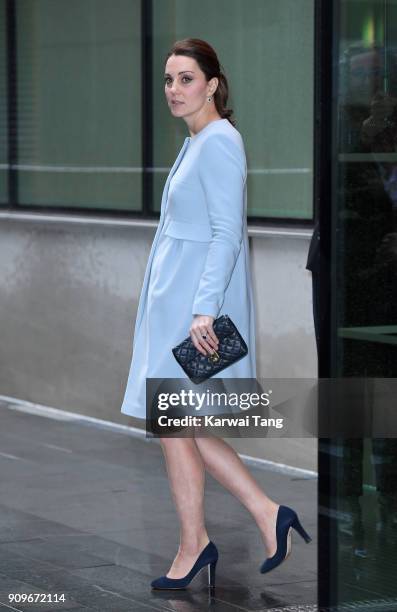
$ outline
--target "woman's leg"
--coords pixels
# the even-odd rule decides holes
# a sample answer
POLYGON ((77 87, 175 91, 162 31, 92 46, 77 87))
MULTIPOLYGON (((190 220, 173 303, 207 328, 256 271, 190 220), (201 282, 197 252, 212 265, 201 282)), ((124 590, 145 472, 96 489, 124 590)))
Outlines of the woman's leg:
POLYGON ((234 449, 222 439, 212 436, 208 437, 196 437, 195 440, 206 469, 217 480, 234 495, 236 496, 252 515, 258 525, 269 557, 277 551, 276 532, 277 513, 279 505, 268 497, 259 486, 234 449))
POLYGON ((170 578, 180 578, 186 575, 191 569, 200 553, 209 542, 209 538, 205 527, 204 510, 204 500, 205 468, 194 438, 187 437, 183 438, 163 437, 160 441, 165 458, 167 471, 171 489, 180 522, 180 542, 178 552, 169 571, 166 575, 170 578))

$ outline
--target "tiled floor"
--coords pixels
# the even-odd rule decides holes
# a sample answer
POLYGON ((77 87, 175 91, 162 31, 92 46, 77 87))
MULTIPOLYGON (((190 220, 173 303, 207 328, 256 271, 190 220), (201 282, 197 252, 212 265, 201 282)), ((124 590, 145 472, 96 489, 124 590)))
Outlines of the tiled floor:
POLYGON ((227 491, 208 475, 206 482, 206 519, 209 536, 218 546, 217 585, 212 597, 208 592, 206 571, 201 572, 185 591, 151 591, 150 580, 167 572, 176 553, 179 541, 178 526, 161 449, 156 442, 109 430, 84 422, 64 422, 9 409, 0 402, 0 610, 30 610, 38 612, 59 610, 137 612, 161 611, 196 612, 211 609, 221 612, 280 610, 309 612, 316 609, 316 546, 317 482, 314 478, 298 477, 253 467, 249 468, 263 488, 278 502, 294 506, 313 541, 309 546, 293 531, 293 551, 288 560, 268 575, 260 574, 259 567, 264 558, 264 547, 257 527, 245 508, 227 491), (10 601, 10 594, 29 594, 40 593, 42 601, 34 602, 10 601), (54 601, 64 593, 65 601, 54 601))

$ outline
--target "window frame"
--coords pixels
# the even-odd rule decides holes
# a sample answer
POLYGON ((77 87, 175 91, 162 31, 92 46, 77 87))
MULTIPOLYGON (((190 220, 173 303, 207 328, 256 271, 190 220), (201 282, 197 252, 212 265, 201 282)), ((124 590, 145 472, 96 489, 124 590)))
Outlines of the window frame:
MULTIPOLYGON (((17 57, 17 31, 16 0, 6 0, 5 6, 6 40, 6 72, 7 76, 6 91, 7 107, 8 195, 7 202, 0 204, 0 212, 15 213, 36 213, 60 215, 70 214, 74 216, 79 215, 100 218, 150 222, 159 220, 160 212, 152 210, 154 186, 152 169, 153 165, 153 93, 151 74, 153 62, 153 26, 152 3, 145 0, 140 0, 141 18, 141 106, 142 114, 141 149, 142 171, 141 182, 142 198, 140 211, 131 211, 95 208, 91 207, 51 206, 43 206, 35 204, 18 204, 18 118, 17 57)), ((247 226, 278 228, 313 228, 315 219, 315 173, 313 167, 312 180, 312 217, 307 219, 291 217, 272 217, 247 215, 247 226)), ((317 151, 315 117, 313 117, 313 144, 314 154, 317 151)), ((316 15, 314 15, 314 34, 316 39, 316 15)), ((316 69, 316 53, 314 53, 314 69, 316 69)))

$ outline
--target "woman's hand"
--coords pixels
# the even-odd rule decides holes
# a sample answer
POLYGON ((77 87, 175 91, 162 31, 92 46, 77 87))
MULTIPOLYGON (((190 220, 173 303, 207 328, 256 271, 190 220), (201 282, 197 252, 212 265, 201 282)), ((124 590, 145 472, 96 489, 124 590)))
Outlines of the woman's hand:
POLYGON ((193 343, 197 350, 204 355, 211 354, 218 349, 219 343, 217 336, 216 336, 212 325, 215 318, 209 315, 194 315, 193 321, 189 331, 193 343))

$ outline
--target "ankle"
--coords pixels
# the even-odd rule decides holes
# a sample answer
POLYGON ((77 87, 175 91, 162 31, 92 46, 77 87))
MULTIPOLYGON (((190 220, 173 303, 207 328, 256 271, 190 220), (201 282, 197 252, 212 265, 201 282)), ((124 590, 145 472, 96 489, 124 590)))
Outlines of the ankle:
POLYGON ((280 505, 266 497, 261 503, 257 503, 251 511, 254 518, 258 524, 268 523, 271 518, 276 514, 280 505))
POLYGON ((178 553, 183 555, 190 556, 197 556, 203 550, 210 540, 208 534, 204 533, 198 537, 190 537, 181 542, 179 546, 178 553))

